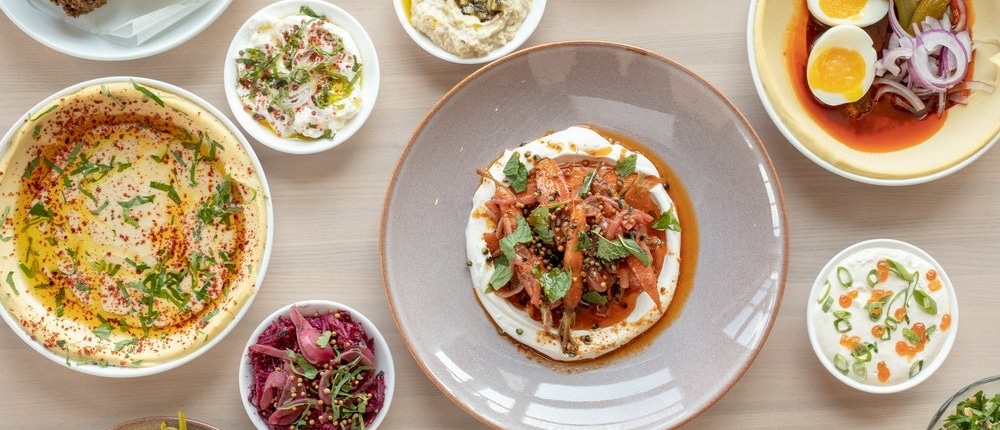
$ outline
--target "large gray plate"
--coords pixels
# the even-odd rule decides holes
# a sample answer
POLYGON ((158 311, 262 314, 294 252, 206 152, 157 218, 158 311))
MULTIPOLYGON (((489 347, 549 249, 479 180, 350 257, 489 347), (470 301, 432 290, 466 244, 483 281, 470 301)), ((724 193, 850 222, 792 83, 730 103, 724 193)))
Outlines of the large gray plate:
POLYGON ((740 379, 760 350, 775 319, 785 283, 788 258, 788 242, 781 191, 766 151, 742 115, 715 88, 673 61, 634 47, 599 42, 564 42, 519 51, 472 74, 442 98, 419 126, 401 155, 386 197, 381 229, 382 270, 388 299, 400 332, 413 357, 442 392, 469 413, 491 426, 507 428, 610 427, 621 428, 656 428, 680 426, 712 405, 740 379), (532 358, 501 336, 474 298, 466 262, 464 234, 473 192, 480 181, 474 170, 487 165, 505 149, 542 136, 543 132, 586 123, 641 141, 670 165, 693 204, 695 229, 685 229, 684 240, 698 240, 696 256, 682 256, 696 261, 692 290, 676 319, 640 338, 639 346, 610 359, 568 368, 532 358))

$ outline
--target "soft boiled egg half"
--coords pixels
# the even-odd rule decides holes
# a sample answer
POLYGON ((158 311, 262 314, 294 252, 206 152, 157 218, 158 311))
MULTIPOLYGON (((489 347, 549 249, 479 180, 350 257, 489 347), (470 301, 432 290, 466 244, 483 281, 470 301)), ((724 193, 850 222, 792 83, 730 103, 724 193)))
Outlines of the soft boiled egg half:
POLYGON ((862 29, 853 25, 838 25, 829 29, 815 40, 807 61, 807 83, 814 96, 823 103, 830 106, 835 106, 856 101, 863 97, 871 87, 875 76, 874 66, 877 58, 871 37, 862 29))
POLYGON ((822 23, 832 26, 844 24, 849 24, 861 27, 873 24, 885 17, 889 9, 889 0, 808 0, 807 4, 811 14, 822 23))

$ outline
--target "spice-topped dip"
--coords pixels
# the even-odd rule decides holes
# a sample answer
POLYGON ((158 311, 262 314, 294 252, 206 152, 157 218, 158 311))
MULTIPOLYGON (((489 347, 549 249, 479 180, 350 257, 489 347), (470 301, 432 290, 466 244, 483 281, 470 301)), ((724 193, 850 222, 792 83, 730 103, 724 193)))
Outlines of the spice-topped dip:
POLYGON ((169 362, 194 351, 223 334, 254 294, 265 259, 269 208, 267 190, 255 159, 236 135, 217 117, 186 97, 136 81, 110 81, 89 86, 56 99, 30 115, 10 134, 0 162, 0 215, 0 276, 5 281, 0 295, 9 323, 24 330, 24 334, 65 360, 104 366, 143 367, 169 362))
POLYGON ((304 5, 298 13, 275 19, 261 17, 258 22, 251 23, 253 30, 249 37, 249 44, 238 52, 236 90, 245 110, 279 137, 311 139, 332 137, 361 111, 363 66, 357 45, 349 32, 304 5))
POLYGON ((954 290, 942 268, 926 253, 906 243, 888 240, 875 240, 860 243, 845 250, 832 259, 816 280, 808 306, 808 320, 810 339, 821 361, 833 373, 860 389, 866 387, 895 387, 903 384, 914 385, 932 373, 948 353, 955 336, 958 314, 954 290))

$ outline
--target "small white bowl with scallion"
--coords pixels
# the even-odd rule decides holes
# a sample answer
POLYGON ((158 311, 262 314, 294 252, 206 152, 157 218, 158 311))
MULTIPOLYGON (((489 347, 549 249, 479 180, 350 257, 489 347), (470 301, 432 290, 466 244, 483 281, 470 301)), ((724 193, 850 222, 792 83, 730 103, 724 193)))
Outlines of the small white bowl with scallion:
POLYGON ((838 380, 851 387, 865 392, 883 394, 903 391, 922 383, 942 365, 954 344, 959 324, 959 308, 954 286, 941 265, 925 251, 909 243, 890 239, 872 239, 849 246, 831 259, 819 273, 813 285, 807 304, 807 332, 813 349, 822 365, 838 380))

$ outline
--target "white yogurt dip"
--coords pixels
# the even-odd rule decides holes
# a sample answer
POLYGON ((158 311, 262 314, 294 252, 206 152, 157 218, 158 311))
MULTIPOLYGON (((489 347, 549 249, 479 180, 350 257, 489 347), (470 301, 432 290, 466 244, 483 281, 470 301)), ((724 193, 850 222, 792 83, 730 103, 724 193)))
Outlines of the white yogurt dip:
POLYGON ((940 363, 947 354, 954 340, 958 314, 953 286, 940 266, 928 255, 912 245, 890 240, 878 240, 860 243, 847 249, 831 260, 816 280, 808 305, 808 319, 810 339, 821 361, 834 374, 858 388, 866 386, 891 387, 926 378, 940 363))

